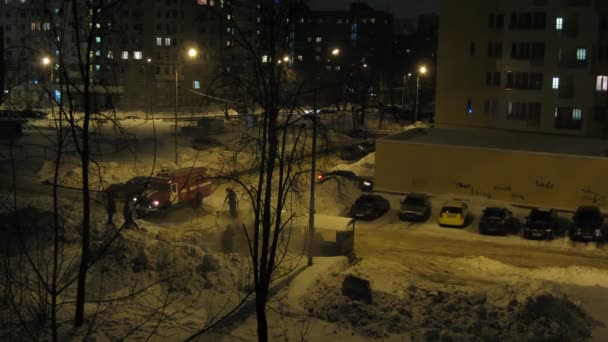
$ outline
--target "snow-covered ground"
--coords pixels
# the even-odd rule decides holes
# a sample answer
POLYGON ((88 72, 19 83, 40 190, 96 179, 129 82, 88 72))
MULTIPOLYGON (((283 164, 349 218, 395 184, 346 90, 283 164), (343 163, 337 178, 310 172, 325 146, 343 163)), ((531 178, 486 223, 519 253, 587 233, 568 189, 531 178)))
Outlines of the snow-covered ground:
MULTIPOLYGON (((313 268, 301 268, 303 260, 295 259, 288 266, 298 271, 291 282, 281 285, 269 304, 271 340, 350 341, 386 340, 393 341, 452 339, 459 340, 473 337, 492 336, 502 340, 585 340, 585 332, 592 332, 592 341, 608 340, 608 249, 594 244, 571 244, 565 236, 552 241, 529 241, 517 236, 496 237, 478 235, 478 215, 485 206, 508 206, 519 219, 525 217, 527 209, 474 197, 458 197, 467 201, 475 217, 465 229, 439 228, 433 215, 427 223, 406 223, 398 220, 399 195, 381 194, 389 199, 392 209, 377 221, 356 223, 355 250, 360 262, 350 266, 345 258, 316 258, 313 268), (370 280, 374 299, 370 305, 347 300, 340 293, 341 282, 347 274, 354 274, 370 280)), ((248 273, 243 239, 237 238, 232 253, 225 252, 221 237, 227 226, 246 222, 248 208, 243 202, 239 222, 226 218, 225 184, 217 184, 202 209, 183 208, 138 222, 140 230, 125 230, 112 248, 108 258, 93 268, 89 281, 92 291, 102 289, 97 299, 118 298, 147 289, 131 300, 103 305, 93 302, 86 306, 89 314, 97 313, 99 328, 91 335, 101 341, 117 339, 136 329, 131 338, 142 339, 158 333, 152 340, 181 340, 229 310, 246 295, 248 273), (169 275, 176 277, 171 285, 157 283, 169 275), (164 308, 164 314, 150 316, 159 308, 164 308)), ((122 149, 100 157, 98 170, 105 182, 124 181, 134 176, 174 167, 171 121, 128 119, 121 122, 135 139, 125 141, 122 149), (149 157, 156 148, 156 162, 149 157)), ((29 130, 14 149, 18 183, 24 189, 19 201, 20 207, 50 208, 50 198, 37 192, 52 169, 52 155, 42 134, 48 122, 40 121, 35 129, 29 130)), ((217 143, 195 150, 187 138, 179 138, 179 166, 204 165, 216 170, 233 155, 229 147, 239 129, 231 130, 214 138, 217 143)), ((332 180, 316 186, 317 213, 344 216, 360 192, 354 183, 345 180, 332 180)), ((245 309, 198 340, 250 341, 255 334, 255 315, 245 309)), ((330 155, 320 159, 320 168, 351 170, 363 176, 373 177, 374 153, 355 163, 342 163, 330 155)), ((104 213, 101 207, 94 206, 94 239, 97 245, 114 231, 103 223, 104 213)), ((64 185, 77 185, 79 178, 75 156, 71 155, 62 175, 64 185)), ((304 186, 291 209, 299 214, 308 211, 308 186, 304 186)), ((449 194, 432 194, 433 212, 437 213, 444 202, 455 197, 449 194)), ((65 215, 79 211, 79 203, 66 196, 61 207, 65 215)), ((111 131, 101 131, 100 140, 107 150, 112 150, 115 136, 111 131)), ((66 304, 63 313, 65 331, 69 330, 71 306, 66 304)), ((345 143, 352 141, 340 133, 331 133, 332 140, 345 143)), ((2 176, 10 175, 11 166, 5 163, 1 165, 2 176)), ((244 166, 254 162, 244 153, 239 155, 244 166)), ((79 218, 73 214, 69 225, 77 227, 79 218)), ((8 146, 2 146, 3 158, 8 158, 8 146)), ((69 332, 81 337, 85 332, 69 332)), ((571 214, 560 213, 565 220, 571 214)))

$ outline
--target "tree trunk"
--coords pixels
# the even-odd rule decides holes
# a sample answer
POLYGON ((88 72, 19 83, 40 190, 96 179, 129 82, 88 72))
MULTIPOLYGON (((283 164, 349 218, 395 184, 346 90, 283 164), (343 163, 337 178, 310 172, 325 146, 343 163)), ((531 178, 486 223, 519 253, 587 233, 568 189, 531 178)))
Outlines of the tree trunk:
POLYGON ((258 342, 268 342, 268 325, 266 313, 266 295, 261 295, 262 293, 266 293, 265 289, 262 288, 257 291, 256 298, 256 308, 257 326, 258 342))

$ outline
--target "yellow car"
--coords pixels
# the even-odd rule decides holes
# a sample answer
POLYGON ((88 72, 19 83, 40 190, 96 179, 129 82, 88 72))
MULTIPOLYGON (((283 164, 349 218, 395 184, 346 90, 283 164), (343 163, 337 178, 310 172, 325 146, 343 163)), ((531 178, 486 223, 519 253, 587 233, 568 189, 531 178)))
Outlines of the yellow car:
POLYGON ((462 201, 456 200, 452 200, 446 202, 442 208, 439 215, 438 222, 440 226, 447 226, 464 227, 467 223, 469 212, 467 204, 462 201))

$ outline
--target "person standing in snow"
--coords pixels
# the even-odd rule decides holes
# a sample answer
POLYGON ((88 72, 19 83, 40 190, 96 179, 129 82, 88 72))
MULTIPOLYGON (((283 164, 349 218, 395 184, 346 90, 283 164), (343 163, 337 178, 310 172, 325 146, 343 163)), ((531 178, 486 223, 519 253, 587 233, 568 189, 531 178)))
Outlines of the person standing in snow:
POLYGON ((237 217, 237 213, 238 209, 237 204, 237 196, 234 190, 230 188, 227 188, 226 191, 227 195, 225 200, 225 204, 227 201, 229 205, 229 210, 232 217, 235 218, 237 217))

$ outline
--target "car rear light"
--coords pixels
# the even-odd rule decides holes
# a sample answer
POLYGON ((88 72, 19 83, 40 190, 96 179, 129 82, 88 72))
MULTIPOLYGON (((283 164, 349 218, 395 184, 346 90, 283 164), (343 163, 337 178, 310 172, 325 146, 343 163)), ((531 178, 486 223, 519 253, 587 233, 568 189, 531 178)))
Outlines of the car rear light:
POLYGON ((160 203, 159 202, 158 200, 154 200, 152 203, 153 207, 158 207, 160 203))
POLYGON ((319 176, 318 174, 318 179, 321 180, 325 177, 321 174, 319 176))

